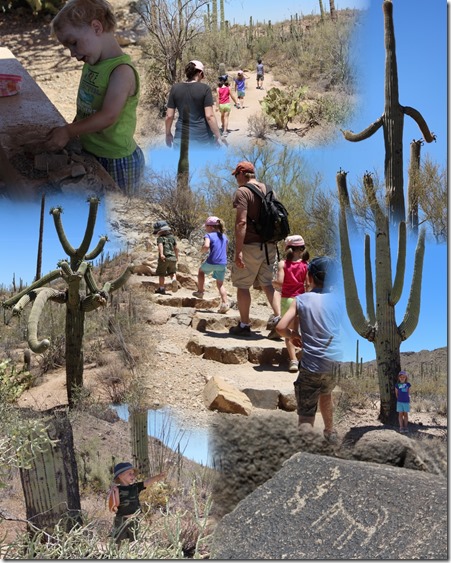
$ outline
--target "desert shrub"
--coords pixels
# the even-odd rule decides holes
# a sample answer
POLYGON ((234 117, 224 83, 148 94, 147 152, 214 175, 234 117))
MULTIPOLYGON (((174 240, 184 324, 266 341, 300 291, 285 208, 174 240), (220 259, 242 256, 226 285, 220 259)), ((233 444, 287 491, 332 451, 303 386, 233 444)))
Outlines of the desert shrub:
POLYGON ((271 129, 270 119, 266 115, 259 113, 251 115, 248 119, 248 130, 251 135, 259 139, 265 139, 268 135, 271 129))
POLYGON ((50 345, 40 357, 38 361, 39 361, 40 371, 42 375, 54 369, 60 368, 65 365, 65 336, 61 335, 55 338, 50 340, 50 345))
POLYGON ((25 390, 32 386, 34 378, 30 372, 21 369, 17 369, 16 365, 11 362, 12 361, 8 359, 0 362, 0 402, 11 403, 15 402, 25 390))
POLYGON ((302 120, 312 125, 317 125, 322 123, 326 123, 338 125, 345 123, 350 118, 354 108, 353 104, 350 102, 350 98, 340 95, 330 93, 323 95, 317 99, 303 106, 303 111, 302 120))

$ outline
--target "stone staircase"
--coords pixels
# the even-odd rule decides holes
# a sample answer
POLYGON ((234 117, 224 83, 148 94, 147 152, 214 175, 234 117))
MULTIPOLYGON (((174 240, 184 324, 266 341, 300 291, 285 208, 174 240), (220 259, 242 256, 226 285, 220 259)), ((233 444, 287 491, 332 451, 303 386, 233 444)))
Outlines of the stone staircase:
POLYGON ((154 294, 155 290, 158 286, 156 278, 135 280, 148 290, 150 299, 155 304, 173 309, 172 314, 176 316, 192 329, 185 347, 189 352, 213 364, 206 368, 205 373, 213 374, 205 389, 204 398, 209 404, 209 408, 223 412, 249 414, 254 408, 275 410, 294 411, 296 407, 293 384, 297 374, 288 372, 288 356, 283 339, 273 340, 268 339, 269 331, 266 327, 271 310, 266 304, 262 305, 262 298, 257 291, 253 297, 251 311, 251 323, 253 334, 249 337, 235 337, 228 332, 230 327, 238 323, 239 315, 235 304, 231 298, 231 309, 225 314, 216 313, 221 301, 214 286, 205 292, 204 298, 200 299, 191 295, 197 288, 194 277, 189 275, 183 276, 177 275, 180 287, 177 292, 172 292, 169 284, 166 284, 167 295, 154 294), (226 364, 230 366, 225 375, 216 376, 214 363, 226 364))

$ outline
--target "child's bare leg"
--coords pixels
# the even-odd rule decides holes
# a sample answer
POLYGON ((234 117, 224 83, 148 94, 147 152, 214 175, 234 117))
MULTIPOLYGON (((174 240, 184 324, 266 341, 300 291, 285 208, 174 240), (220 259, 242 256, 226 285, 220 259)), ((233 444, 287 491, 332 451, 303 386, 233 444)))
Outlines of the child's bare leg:
POLYGON ((289 338, 285 338, 285 343, 288 353, 290 361, 297 361, 296 352, 296 348, 289 338))
POLYGON ((203 271, 204 270, 199 269, 198 272, 198 284, 197 282, 198 288, 198 292, 202 293, 204 292, 205 274, 203 271))
POLYGON ((228 112, 224 112, 223 117, 223 131, 226 132, 228 131, 229 113, 228 112))
POLYGON ((399 425, 400 429, 403 428, 403 413, 401 412, 399 412, 398 417, 399 421, 399 425))
POLYGON ((228 296, 227 297, 227 292, 224 286, 223 281, 219 280, 216 280, 217 289, 218 289, 221 299, 222 303, 227 304, 228 296))
POLYGON ((159 276, 159 285, 162 289, 165 285, 165 280, 164 276, 159 276))
POLYGON ((325 428, 325 432, 330 433, 333 429, 333 405, 332 394, 323 394, 319 396, 319 407, 321 414, 323 418, 325 428))

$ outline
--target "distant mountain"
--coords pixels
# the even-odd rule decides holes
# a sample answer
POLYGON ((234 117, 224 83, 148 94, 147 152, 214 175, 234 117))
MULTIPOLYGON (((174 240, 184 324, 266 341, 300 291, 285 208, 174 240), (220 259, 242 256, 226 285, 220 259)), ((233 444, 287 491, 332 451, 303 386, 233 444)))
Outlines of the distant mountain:
MULTIPOLYGON (((405 352, 401 352, 401 368, 406 370, 413 375, 429 375, 447 373, 448 367, 447 347, 441 347, 431 351, 427 350, 422 350, 418 352, 409 351, 405 352)), ((377 364, 376 359, 368 362, 363 362, 363 367, 364 373, 369 373, 377 369, 377 364)), ((345 369, 350 368, 351 362, 344 362, 345 369)))

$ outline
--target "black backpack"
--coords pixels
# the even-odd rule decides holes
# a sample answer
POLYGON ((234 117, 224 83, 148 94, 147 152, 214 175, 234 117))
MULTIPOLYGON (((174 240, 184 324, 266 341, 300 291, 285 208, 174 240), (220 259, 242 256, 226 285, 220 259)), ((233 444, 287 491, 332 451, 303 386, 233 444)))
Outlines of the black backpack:
POLYGON ((281 202, 277 200, 272 189, 267 185, 265 195, 255 186, 251 182, 244 185, 261 198, 262 202, 259 218, 255 221, 248 218, 253 224, 257 232, 262 238, 264 243, 271 241, 276 242, 283 240, 289 235, 290 229, 287 210, 281 202))

